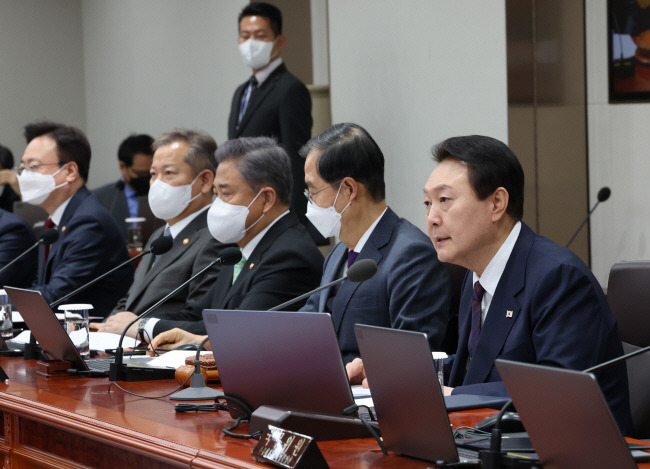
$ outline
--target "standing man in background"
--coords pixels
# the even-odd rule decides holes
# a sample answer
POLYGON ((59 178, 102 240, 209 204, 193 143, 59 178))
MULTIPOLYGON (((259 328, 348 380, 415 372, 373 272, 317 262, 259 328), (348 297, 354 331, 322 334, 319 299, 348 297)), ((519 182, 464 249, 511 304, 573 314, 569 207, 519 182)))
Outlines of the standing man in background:
POLYGON ((312 105, 310 95, 305 85, 287 70, 280 55, 287 38, 282 33, 282 15, 278 8, 270 4, 258 2, 247 5, 241 12, 238 18, 239 26, 239 50, 246 65, 251 68, 253 73, 249 80, 238 87, 234 94, 228 124, 228 138, 267 136, 274 138, 287 152, 290 158, 293 183, 291 198, 291 208, 301 221, 309 230, 317 244, 326 244, 325 240, 306 220, 306 201, 303 195, 304 188, 304 161, 297 152, 311 137, 312 120, 311 111, 312 105))
POLYGON ((124 219, 146 216, 152 217, 148 210, 142 214, 140 198, 146 197, 149 190, 150 172, 153 156, 152 148, 153 140, 151 136, 144 134, 132 135, 126 138, 120 145, 118 151, 119 170, 122 176, 118 181, 107 184, 96 189, 92 192, 99 201, 109 212, 126 237, 127 225, 124 219))

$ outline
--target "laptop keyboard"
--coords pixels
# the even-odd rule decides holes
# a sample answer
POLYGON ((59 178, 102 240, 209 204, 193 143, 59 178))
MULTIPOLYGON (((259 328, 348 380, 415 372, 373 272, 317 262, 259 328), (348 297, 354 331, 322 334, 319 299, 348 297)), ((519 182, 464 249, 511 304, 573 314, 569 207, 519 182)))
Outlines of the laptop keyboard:
POLYGON ((109 372, 111 363, 114 362, 114 357, 108 357, 104 358, 96 358, 92 359, 84 360, 90 371, 95 372, 109 372))

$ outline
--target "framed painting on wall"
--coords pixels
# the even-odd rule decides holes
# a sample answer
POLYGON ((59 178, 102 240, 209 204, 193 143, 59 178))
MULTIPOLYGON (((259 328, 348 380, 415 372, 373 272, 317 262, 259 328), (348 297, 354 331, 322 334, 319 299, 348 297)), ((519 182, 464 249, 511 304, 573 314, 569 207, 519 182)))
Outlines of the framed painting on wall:
POLYGON ((650 0, 608 0, 609 90, 609 103, 650 100, 650 0))

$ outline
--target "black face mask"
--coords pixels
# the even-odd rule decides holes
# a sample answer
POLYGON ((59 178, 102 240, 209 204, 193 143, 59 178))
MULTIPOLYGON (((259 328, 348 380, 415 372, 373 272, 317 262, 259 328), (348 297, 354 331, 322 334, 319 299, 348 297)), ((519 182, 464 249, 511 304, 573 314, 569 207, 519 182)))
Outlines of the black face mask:
POLYGON ((132 178, 128 181, 128 185, 135 191, 138 196, 146 196, 148 193, 150 185, 150 176, 144 176, 142 177, 132 178))

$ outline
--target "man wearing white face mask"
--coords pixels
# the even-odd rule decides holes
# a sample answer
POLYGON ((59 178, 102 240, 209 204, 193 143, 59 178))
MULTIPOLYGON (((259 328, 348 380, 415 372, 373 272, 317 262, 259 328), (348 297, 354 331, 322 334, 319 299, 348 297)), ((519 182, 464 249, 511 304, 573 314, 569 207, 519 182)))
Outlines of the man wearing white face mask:
POLYGON ((306 225, 317 244, 324 244, 325 240, 305 219, 306 204, 302 193, 304 189, 304 163, 298 154, 298 150, 311 136, 312 119, 311 112, 311 100, 308 90, 302 82, 288 71, 280 55, 287 38, 282 33, 282 14, 274 5, 254 2, 245 6, 238 17, 239 31, 239 50, 245 64, 252 69, 253 74, 248 81, 239 86, 234 92, 228 124, 228 138, 267 136, 275 139, 287 152, 290 158, 293 183, 291 207, 302 223, 306 225))
MULTIPOLYGON (((53 302, 127 260, 128 256, 120 230, 110 215, 88 190, 85 185, 88 177, 91 153, 90 146, 84 134, 77 128, 50 122, 41 122, 25 126, 25 136, 28 143, 18 170, 18 181, 23 201, 43 208, 49 215, 45 228, 53 228, 59 232, 59 239, 50 246, 41 246, 39 253, 38 279, 33 288, 40 290, 47 302, 53 302)), ((133 267, 126 265, 109 276, 69 299, 69 303, 89 303, 94 305, 94 314, 106 315, 120 298, 126 293, 133 279, 133 267)))
POLYGON ((285 151, 270 138, 258 137, 227 141, 216 151, 217 165, 214 187, 217 196, 207 215, 208 228, 215 238, 225 243, 236 243, 242 251, 242 260, 236 266, 223 266, 217 280, 207 293, 197 302, 189 302, 188 307, 177 315, 181 321, 159 320, 153 328, 154 336, 175 327, 198 334, 206 334, 201 314, 203 309, 236 309, 265 310, 294 298, 316 287, 320 279, 323 258, 304 227, 289 208, 291 188, 289 161, 285 151))
POLYGON ((357 323, 417 331, 426 333, 432 350, 440 350, 450 316, 451 287, 448 271, 438 260, 429 238, 419 229, 404 219, 400 219, 387 205, 385 200, 384 157, 379 147, 366 130, 355 124, 346 123, 334 125, 307 143, 300 153, 306 157, 305 166, 306 196, 309 200, 307 216, 323 236, 338 236, 341 242, 333 248, 325 262, 321 284, 326 284, 340 277, 356 259, 373 259, 379 267, 374 277, 360 284, 346 281, 337 288, 329 288, 311 296, 302 310, 329 312, 335 325, 343 358, 346 363, 360 355, 353 327, 357 323))
MULTIPOLYGON (((99 331, 121 333, 126 325, 182 283, 204 268, 217 257, 224 245, 212 237, 207 226, 207 212, 212 202, 212 193, 216 163, 214 155, 217 145, 211 136, 202 132, 180 129, 163 133, 153 144, 153 160, 150 170, 151 178, 148 196, 150 208, 156 217, 165 220, 166 225, 153 233, 147 246, 164 234, 173 238, 173 245, 170 251, 159 256, 148 256, 138 265, 134 282, 126 296, 120 300, 109 318, 103 323, 93 324, 99 331)), ((195 279, 188 287, 178 292, 154 311, 150 317, 138 322, 131 331, 132 336, 138 329, 145 340, 152 337, 154 326, 158 319, 174 319, 176 314, 185 308, 187 302, 199 300, 216 280, 220 265, 215 266, 195 279)))

